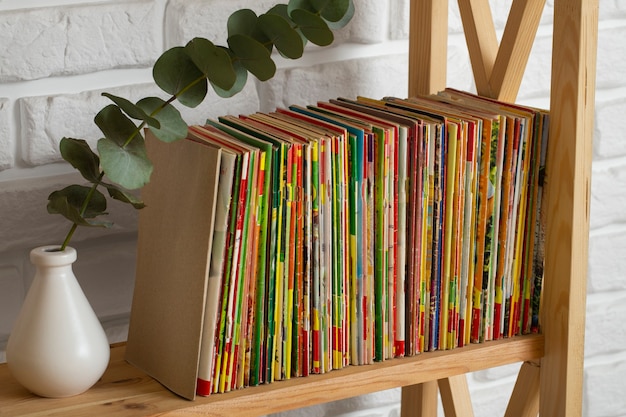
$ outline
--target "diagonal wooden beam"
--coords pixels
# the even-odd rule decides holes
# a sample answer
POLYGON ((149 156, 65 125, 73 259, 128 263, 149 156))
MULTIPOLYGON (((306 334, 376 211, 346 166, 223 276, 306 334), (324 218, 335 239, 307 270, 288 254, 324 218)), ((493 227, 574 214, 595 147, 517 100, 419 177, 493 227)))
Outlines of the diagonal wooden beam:
POLYGON ((545 6, 545 0, 514 0, 507 21, 500 46, 497 39, 490 6, 488 0, 458 0, 459 7, 477 90, 480 95, 512 102, 516 99, 538 28, 542 12, 545 6))
POLYGON ((437 381, 424 382, 424 383, 402 387, 401 406, 401 417, 436 417, 438 410, 438 390, 437 381))
POLYGON ((537 417, 539 410, 540 378, 540 364, 531 362, 524 362, 521 367, 520 371, 505 413, 505 417, 537 417))
POLYGON ((488 97, 494 97, 491 89, 490 80, 493 68, 498 52, 498 43, 490 6, 488 0, 458 0, 459 9, 462 21, 477 90, 480 95, 488 97))
POLYGON ((492 97, 505 101, 514 102, 518 93, 534 41, 545 4, 545 0, 514 0, 507 21, 501 42, 489 81, 492 97))
POLYGON ((463 374, 438 380, 439 389, 441 396, 442 403, 444 411, 446 417, 472 417, 474 416, 467 380, 465 374, 463 374))

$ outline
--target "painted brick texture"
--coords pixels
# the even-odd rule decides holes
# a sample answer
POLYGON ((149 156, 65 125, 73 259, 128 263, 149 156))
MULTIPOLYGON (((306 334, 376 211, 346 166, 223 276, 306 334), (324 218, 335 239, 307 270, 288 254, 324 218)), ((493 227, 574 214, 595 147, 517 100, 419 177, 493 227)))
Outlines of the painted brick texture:
MULTIPOLYGON (((0 1, 0 209, 0 362, 4 361, 4 347, 14 320, 34 274, 27 255, 32 247, 60 241, 69 226, 59 217, 46 214, 45 198, 53 190, 81 179, 59 159, 58 142, 64 136, 88 138, 93 146, 99 137, 92 118, 107 101, 101 95, 102 90, 134 100, 147 95, 164 96, 152 84, 150 68, 164 48, 181 45, 197 35, 225 44, 226 20, 232 11, 246 6, 261 13, 279 0, 147 0, 83 2, 79 0, 52 0, 24 3, 0 1)), ((584 416, 625 416, 626 331, 623 322, 626 302, 626 139, 620 123, 626 110, 626 1, 601 0, 592 177, 587 314, 585 350, 584 416)), ((307 104, 337 96, 406 96, 408 80, 408 0, 356 0, 357 11, 352 24, 337 33, 334 46, 322 49, 309 44, 304 58, 298 61, 278 60, 277 77, 263 84, 250 77, 244 92, 227 101, 214 95, 196 109, 179 108, 189 124, 202 123, 207 117, 264 111, 293 104, 307 104)), ((134 278, 137 213, 113 201, 108 210, 115 225, 112 230, 80 229, 73 243, 80 253, 74 270, 112 342, 125 340, 134 278)), ((543 107, 549 106, 552 0, 548 0, 519 94, 520 101, 543 107)), ((399 417, 400 390, 392 390, 279 414, 280 417, 399 417)), ((515 364, 470 374, 468 378, 475 416, 503 415, 520 364, 515 364)), ((474 89, 457 2, 449 1, 448 85, 462 89, 474 89)), ((490 0, 498 34, 504 28, 511 1, 490 0)))
POLYGON ((0 52, 0 60, 3 64, 0 68, 0 81, 29 80, 58 75, 77 74, 120 67, 148 66, 159 54, 158 36, 154 33, 157 15, 154 1, 132 1, 130 2, 113 2, 60 7, 49 7, 26 10, 13 10, 0 13, 0 44, 5 45, 0 52))

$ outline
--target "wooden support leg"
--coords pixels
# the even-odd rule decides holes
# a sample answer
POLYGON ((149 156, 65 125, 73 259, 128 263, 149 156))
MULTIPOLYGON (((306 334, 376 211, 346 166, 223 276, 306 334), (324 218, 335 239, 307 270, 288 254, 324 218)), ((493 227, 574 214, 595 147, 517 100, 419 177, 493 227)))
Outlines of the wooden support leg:
POLYGON ((540 367, 538 363, 524 362, 522 365, 507 408, 505 413, 505 417, 537 417, 539 410, 540 367))
POLYGON ((440 391, 445 415, 447 417, 473 417, 473 410, 466 378, 466 375, 461 375, 445 378, 438 381, 440 391))
POLYGON ((423 383, 409 386, 402 387, 401 406, 401 417, 437 417, 437 398, 438 390, 436 381, 431 381, 423 383))

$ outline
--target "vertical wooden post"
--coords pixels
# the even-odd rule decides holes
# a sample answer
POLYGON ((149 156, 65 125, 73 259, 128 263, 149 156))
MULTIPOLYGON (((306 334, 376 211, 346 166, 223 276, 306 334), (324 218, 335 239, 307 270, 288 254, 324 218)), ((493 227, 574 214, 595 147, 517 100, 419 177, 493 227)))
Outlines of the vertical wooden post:
POLYGON ((409 96, 434 93, 444 89, 446 85, 447 57, 448 15, 448 0, 411 0, 410 11, 410 20, 411 24, 409 40, 409 96))
POLYGON ((551 87, 551 113, 546 180, 548 189, 544 292, 542 303, 542 331, 545 336, 545 355, 541 363, 540 416, 569 417, 580 416, 582 411, 583 355, 584 342, 586 283, 588 248, 589 211, 593 115, 595 92, 598 0, 554 0, 554 26, 551 87))
MULTIPOLYGON (((448 23, 448 0, 411 0, 410 7, 409 64, 409 80, 408 90, 409 96, 434 93, 444 89, 446 85, 447 57, 448 23)), ((402 388, 401 417, 437 417, 437 409, 438 389, 436 380, 402 388)))

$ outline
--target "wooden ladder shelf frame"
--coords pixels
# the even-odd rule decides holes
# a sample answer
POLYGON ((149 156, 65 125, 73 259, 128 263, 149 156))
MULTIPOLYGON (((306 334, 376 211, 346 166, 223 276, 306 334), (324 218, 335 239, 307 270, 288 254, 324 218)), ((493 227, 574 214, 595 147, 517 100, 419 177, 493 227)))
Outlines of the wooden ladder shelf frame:
MULTIPOLYGON (((439 351, 362 366, 355 366, 325 374, 293 379, 189 401, 179 398, 150 377, 124 360, 125 345, 112 346, 109 367, 100 381, 86 393, 66 399, 41 399, 30 394, 13 379, 5 363, 0 366, 0 415, 28 416, 169 416, 256 417, 402 386, 402 416, 434 416, 437 412, 437 391, 441 392, 446 416, 467 416, 472 414, 465 373, 513 363, 524 362, 506 416, 527 417, 537 415, 556 417, 574 417, 582 414, 582 378, 591 152, 597 33, 598 0, 554 0, 555 6, 553 53, 551 96, 551 118, 547 184, 548 188, 545 277, 542 315, 542 333, 471 345, 449 351, 439 351)), ((411 95, 437 92, 445 87, 447 28, 447 0, 411 0, 411 18, 409 91, 411 95)), ((509 45, 493 48, 492 23, 488 20, 475 27, 488 29, 488 35, 476 32, 470 44, 474 69, 481 94, 513 101, 523 73, 518 53, 531 45, 509 45)), ((516 15, 511 24, 511 39, 527 36, 529 22, 536 24, 538 16, 516 15)), ((486 19, 486 0, 460 0, 473 20, 486 19)), ((535 12, 539 2, 532 0, 516 0, 515 7, 527 5, 516 10, 535 12)))
MULTIPOLYGON (((544 291, 542 302, 542 332, 544 336, 544 355, 540 362, 524 362, 506 412, 507 417, 553 416, 558 417, 580 416, 582 412, 582 392, 586 286, 588 251, 589 214, 598 21, 598 0, 554 0, 553 42, 550 105, 551 116, 548 151, 547 203, 548 219, 545 244, 544 291)), ((515 102, 546 0, 514 0, 499 47, 488 0, 458 0, 477 90, 480 95, 510 102, 515 102)), ((448 19, 448 0, 411 0, 411 25, 409 55, 409 96, 435 93, 446 87, 448 19)), ((402 417, 436 415, 437 382, 430 382, 421 386, 403 387, 402 417)), ((472 416, 467 386, 461 375, 456 380, 438 381, 446 416, 472 416)))

